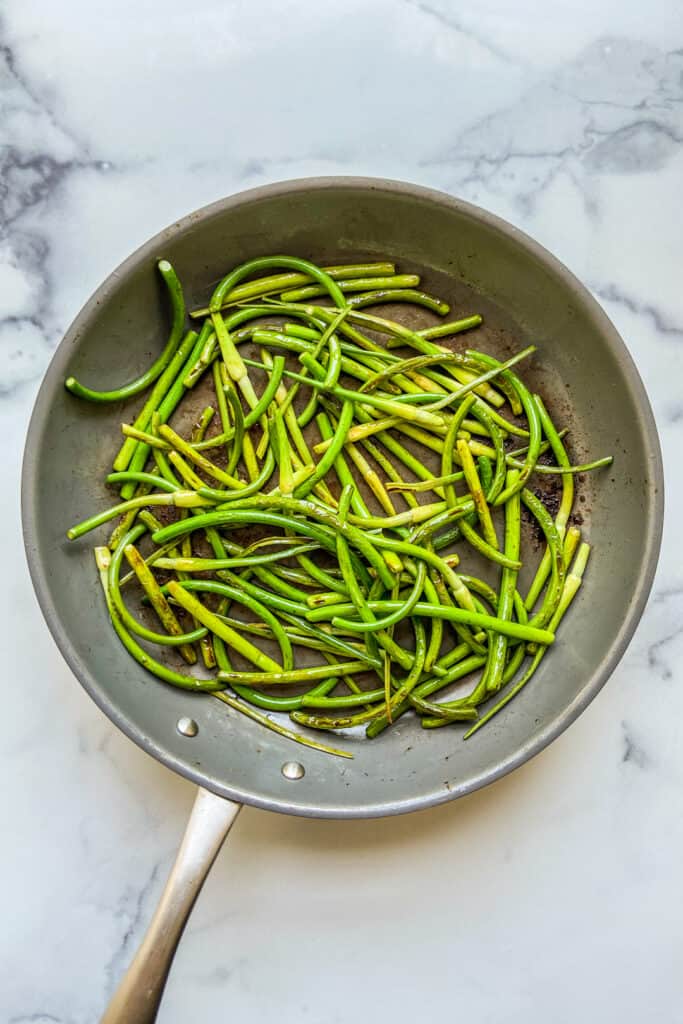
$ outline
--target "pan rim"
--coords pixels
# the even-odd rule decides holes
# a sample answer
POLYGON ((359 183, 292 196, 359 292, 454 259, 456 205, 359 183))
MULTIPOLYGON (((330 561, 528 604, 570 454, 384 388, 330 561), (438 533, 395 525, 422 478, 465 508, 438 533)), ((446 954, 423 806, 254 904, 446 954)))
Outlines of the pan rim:
POLYGON ((473 204, 434 189, 399 180, 352 176, 325 176, 286 180, 235 193, 198 209, 173 222, 137 248, 109 274, 82 307, 57 346, 38 391, 28 427, 22 466, 20 514, 29 573, 40 608, 60 653, 88 695, 118 729, 158 761, 189 780, 225 798, 264 809, 308 817, 333 818, 371 818, 405 813, 434 806, 466 795, 506 775, 542 751, 574 721, 601 690, 624 655, 641 617, 653 583, 661 546, 664 506, 664 477, 660 443, 651 404, 637 368, 627 346, 601 306, 581 281, 558 259, 527 234, 496 215, 473 204), (60 386, 72 344, 119 279, 145 259, 153 259, 168 240, 201 222, 236 207, 301 192, 338 189, 386 192, 434 203, 485 224, 526 250, 564 284, 594 322, 608 349, 620 363, 639 413, 639 424, 648 465, 646 524, 641 572, 626 615, 598 667, 572 702, 556 718, 512 754, 476 776, 420 796, 365 805, 344 806, 292 803, 226 785, 179 759, 150 738, 110 700, 86 666, 60 620, 58 609, 51 596, 44 565, 38 557, 38 535, 35 511, 38 441, 49 414, 50 400, 56 386, 60 386))

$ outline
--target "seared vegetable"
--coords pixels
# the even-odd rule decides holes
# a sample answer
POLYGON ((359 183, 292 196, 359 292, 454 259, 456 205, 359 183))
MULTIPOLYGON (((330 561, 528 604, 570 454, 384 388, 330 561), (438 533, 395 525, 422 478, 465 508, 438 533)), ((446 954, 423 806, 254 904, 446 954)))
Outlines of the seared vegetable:
POLYGON ((439 340, 475 330, 483 320, 476 314, 415 329, 365 308, 397 303, 414 305, 421 319, 449 314, 449 304, 419 289, 421 279, 387 261, 322 268, 294 256, 254 258, 221 279, 206 307, 190 314, 203 325, 186 333, 183 290, 168 260, 157 263, 171 301, 171 332, 162 354, 137 380, 111 391, 94 391, 69 376, 65 385, 76 397, 97 402, 121 401, 151 389, 132 426, 123 423, 124 443, 104 477, 122 499, 67 530, 72 541, 120 516, 109 542, 94 549, 112 626, 134 659, 167 684, 212 695, 289 739, 343 757, 350 753, 323 745, 299 729, 344 730, 363 725, 372 739, 411 709, 426 729, 466 721, 472 736, 530 682, 581 583, 590 549, 571 522, 576 474, 608 466, 610 457, 574 466, 542 399, 527 388, 516 367, 536 351, 530 346, 502 362, 479 350, 444 348, 439 340), (534 557, 523 527, 524 515, 546 543, 526 595, 520 591, 520 572, 534 557), (167 421, 190 406, 199 381, 214 389, 188 433, 167 421), (561 477, 561 494, 552 515, 532 481, 561 477), (137 599, 157 614, 154 630, 139 620, 124 599, 137 584, 137 599), (173 658, 195 665, 201 652, 204 675, 187 675, 173 658), (277 714, 289 714, 299 730, 285 727, 277 714), (159 645, 164 660, 156 660, 145 645, 159 645), (133 570, 121 577, 124 558, 133 570))

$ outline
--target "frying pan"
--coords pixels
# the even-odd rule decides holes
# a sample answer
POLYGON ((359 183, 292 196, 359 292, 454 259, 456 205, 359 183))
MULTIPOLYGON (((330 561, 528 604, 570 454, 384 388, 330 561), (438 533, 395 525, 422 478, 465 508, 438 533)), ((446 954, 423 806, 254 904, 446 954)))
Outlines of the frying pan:
POLYGON ((449 196, 404 183, 344 177, 297 180, 264 187, 219 201, 176 222, 137 250, 97 290, 64 336, 42 384, 30 424, 23 466, 22 501, 26 553, 38 600, 58 646, 82 685, 109 718, 144 750, 200 786, 186 835, 151 928, 103 1019, 108 1024, 153 1022, 175 948, 204 878, 242 804, 299 815, 347 818, 403 813, 453 799, 497 779, 539 752, 574 720, 601 688, 624 652, 643 609, 654 576, 662 529, 663 483, 660 450, 651 410, 638 373, 616 330, 583 286, 541 246, 495 216, 449 196), (257 255, 280 252, 300 255, 324 264, 365 259, 394 259, 403 271, 423 273, 427 287, 447 299, 456 313, 483 312, 476 346, 500 356, 535 342, 541 353, 529 373, 557 422, 568 425, 574 459, 613 453, 614 466, 584 481, 579 516, 594 550, 585 582, 553 649, 527 690, 472 739, 463 743, 459 726, 426 732, 410 715, 372 741, 346 736, 337 744, 353 752, 354 760, 343 760, 295 745, 211 699, 164 686, 132 661, 110 628, 93 561, 91 537, 69 545, 64 530, 87 514, 112 502, 102 479, 118 445, 120 421, 130 418, 131 407, 93 405, 75 400, 62 386, 68 372, 99 387, 133 378, 149 364, 162 345, 166 312, 155 269, 156 258, 170 258, 184 283, 190 307, 202 303, 227 268, 257 255))

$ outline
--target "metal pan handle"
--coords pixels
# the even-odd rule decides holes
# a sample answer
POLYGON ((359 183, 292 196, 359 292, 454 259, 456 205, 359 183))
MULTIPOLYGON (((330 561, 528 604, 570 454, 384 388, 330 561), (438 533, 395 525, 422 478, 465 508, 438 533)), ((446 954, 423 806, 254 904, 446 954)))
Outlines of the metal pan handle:
POLYGON ((199 788, 180 848, 157 909, 142 943, 101 1020, 101 1024, 151 1024, 155 1021, 172 961, 189 916, 209 871, 241 808, 239 804, 220 798, 199 788))

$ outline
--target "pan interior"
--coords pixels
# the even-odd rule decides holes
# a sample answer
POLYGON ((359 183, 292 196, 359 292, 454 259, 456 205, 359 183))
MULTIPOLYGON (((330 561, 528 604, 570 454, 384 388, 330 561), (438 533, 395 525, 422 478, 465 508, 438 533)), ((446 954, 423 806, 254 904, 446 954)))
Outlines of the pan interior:
MULTIPOLYGON (((622 653, 647 595, 656 557, 661 516, 660 476, 656 438, 643 388, 616 331, 582 287, 544 251, 496 219, 446 197, 407 186, 326 179, 275 186, 216 204, 173 226, 136 252, 96 293, 67 334, 45 378, 31 426, 25 462, 24 513, 28 559, 47 621, 74 671, 103 710, 136 741, 177 770, 225 796, 293 813, 350 816, 398 812, 448 799, 493 779, 532 755, 566 726, 595 694, 622 653), (203 305, 214 284, 230 266, 257 255, 280 252, 303 256, 321 264, 376 259, 394 260, 402 271, 420 273, 425 288, 450 302, 452 316, 482 313, 484 326, 447 344, 461 350, 470 345, 504 358, 532 342, 539 354, 523 366, 523 376, 543 397, 558 425, 570 428, 568 447, 573 461, 613 453, 614 467, 578 482, 577 520, 594 549, 584 583, 551 651, 528 690, 471 740, 463 743, 461 725, 426 731, 411 714, 371 742, 353 734, 332 744, 353 751, 354 760, 341 760, 301 747, 269 732, 211 698, 189 694, 164 686, 129 658, 108 623, 91 551, 106 535, 106 528, 69 545, 64 536, 66 527, 113 501, 103 478, 120 443, 120 422, 132 419, 140 403, 99 407, 77 401, 61 387, 67 372, 98 387, 131 378, 148 365, 163 344, 167 316, 153 263, 163 255, 173 262, 185 287, 189 307, 203 305), (184 715, 198 721, 197 736, 183 736, 175 726, 184 715), (280 769, 287 761, 301 762, 306 773, 296 780, 280 769)), ((386 315, 418 327, 433 321, 431 314, 398 306, 385 308, 386 315)), ((173 424, 185 429, 207 396, 198 390, 173 424)))

